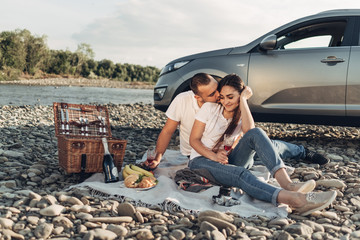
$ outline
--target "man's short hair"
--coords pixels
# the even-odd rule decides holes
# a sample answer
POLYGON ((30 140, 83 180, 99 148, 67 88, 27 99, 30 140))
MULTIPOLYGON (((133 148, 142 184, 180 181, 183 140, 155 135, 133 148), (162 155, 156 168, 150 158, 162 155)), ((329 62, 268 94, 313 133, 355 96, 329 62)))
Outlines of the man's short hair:
POLYGON ((195 93, 193 94, 199 95, 199 92, 198 87, 204 85, 208 85, 210 82, 212 78, 212 76, 208 74, 204 73, 198 73, 194 75, 191 80, 190 85, 191 90, 195 93))

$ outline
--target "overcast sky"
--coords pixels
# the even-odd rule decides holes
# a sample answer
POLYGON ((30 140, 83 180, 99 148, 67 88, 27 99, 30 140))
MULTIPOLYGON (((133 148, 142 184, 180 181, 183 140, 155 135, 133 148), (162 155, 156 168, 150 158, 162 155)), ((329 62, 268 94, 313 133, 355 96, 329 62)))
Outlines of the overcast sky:
POLYGON ((40 36, 46 35, 49 48, 75 51, 79 43, 89 43, 95 54, 95 60, 109 59, 116 63, 128 63, 161 68, 170 61, 176 58, 195 53, 229 47, 243 45, 281 25, 301 17, 332 9, 360 8, 360 0, 279 0, 275 1, 263 0, 132 0, 0 0, 0 31, 12 31, 16 29, 27 29, 34 35, 40 36))

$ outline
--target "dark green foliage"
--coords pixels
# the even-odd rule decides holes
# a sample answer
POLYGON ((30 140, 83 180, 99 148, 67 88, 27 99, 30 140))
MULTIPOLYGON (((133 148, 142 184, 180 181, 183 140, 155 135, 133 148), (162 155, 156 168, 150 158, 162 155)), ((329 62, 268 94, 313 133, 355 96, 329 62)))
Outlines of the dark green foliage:
POLYGON ((82 43, 78 45, 78 49, 74 52, 67 50, 50 50, 47 45, 45 36, 34 36, 27 30, 17 30, 13 31, 5 31, 0 33, 0 80, 16 79, 23 74, 29 76, 44 77, 48 74, 54 74, 62 76, 84 77, 93 78, 105 78, 123 81, 133 82, 137 81, 146 82, 156 82, 160 70, 154 67, 145 67, 138 65, 113 63, 111 60, 104 59, 96 62, 93 58, 95 55, 89 44, 82 43))

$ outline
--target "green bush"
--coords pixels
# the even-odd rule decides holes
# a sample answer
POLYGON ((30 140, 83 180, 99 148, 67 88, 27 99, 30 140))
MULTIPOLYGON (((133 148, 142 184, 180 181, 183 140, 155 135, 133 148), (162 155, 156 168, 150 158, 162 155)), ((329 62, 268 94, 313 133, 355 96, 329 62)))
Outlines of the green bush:
POLYGON ((0 69, 0 81, 12 80, 16 80, 17 79, 21 76, 22 72, 18 69, 13 68, 5 66, 1 71, 0 69))

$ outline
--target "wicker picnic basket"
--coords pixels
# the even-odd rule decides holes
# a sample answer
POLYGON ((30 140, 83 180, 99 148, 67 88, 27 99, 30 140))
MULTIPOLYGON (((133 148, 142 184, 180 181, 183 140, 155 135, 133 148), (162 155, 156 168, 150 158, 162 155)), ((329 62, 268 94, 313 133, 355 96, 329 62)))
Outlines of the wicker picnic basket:
POLYGON ((85 172, 89 173, 102 172, 102 163, 104 152, 103 144, 101 139, 105 136, 108 140, 109 150, 114 159, 114 162, 120 172, 123 162, 127 141, 112 138, 108 112, 107 108, 103 106, 85 105, 65 103, 60 103, 54 102, 53 104, 55 127, 55 133, 58 139, 58 151, 59 165, 64 169, 66 173, 76 173, 85 172))

